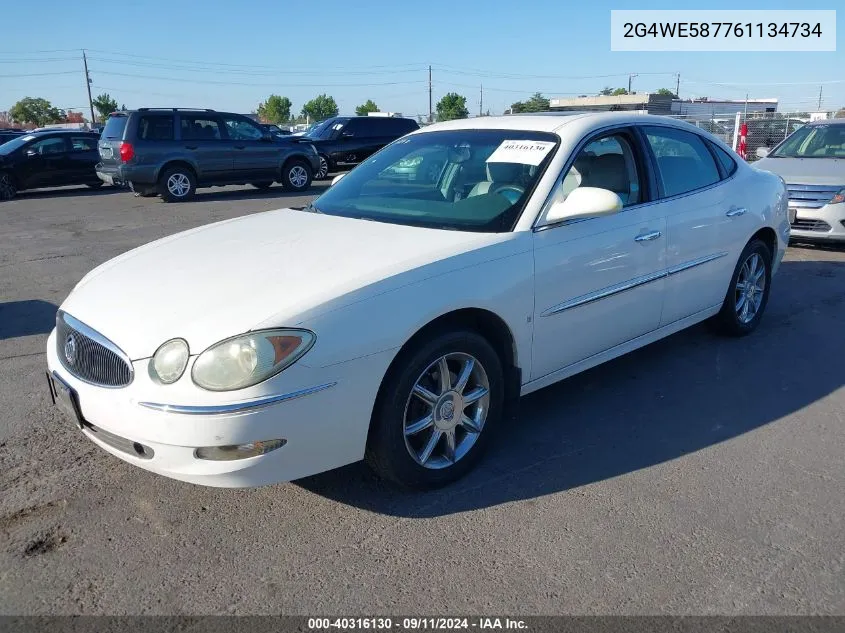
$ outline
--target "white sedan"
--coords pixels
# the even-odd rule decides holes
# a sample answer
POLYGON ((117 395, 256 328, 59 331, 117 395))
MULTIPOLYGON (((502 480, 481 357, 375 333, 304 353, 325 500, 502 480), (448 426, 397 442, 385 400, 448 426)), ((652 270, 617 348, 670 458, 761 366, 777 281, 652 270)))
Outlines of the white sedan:
POLYGON ((642 115, 596 114, 490 117, 436 124, 399 139, 358 166, 305 208, 276 210, 199 227, 137 248, 90 271, 62 304, 47 346, 50 393, 90 440, 126 462, 172 478, 210 486, 249 487, 300 478, 366 458, 381 475, 409 487, 429 487, 448 483, 470 470, 505 419, 502 412, 519 397, 707 319, 732 336, 748 334, 758 326, 789 237, 786 189, 780 177, 750 168, 718 139, 682 122, 642 115), (390 175, 408 155, 437 156, 438 175, 399 182, 390 175))

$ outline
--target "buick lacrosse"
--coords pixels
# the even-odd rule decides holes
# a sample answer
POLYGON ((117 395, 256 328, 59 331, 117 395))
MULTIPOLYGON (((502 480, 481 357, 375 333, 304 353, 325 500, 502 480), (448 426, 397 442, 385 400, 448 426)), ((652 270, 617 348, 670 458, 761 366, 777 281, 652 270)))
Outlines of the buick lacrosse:
POLYGON ((728 335, 746 335, 758 326, 789 237, 786 188, 780 176, 752 169, 719 140, 687 124, 660 117, 617 113, 491 117, 439 123, 401 138, 364 161, 306 207, 261 213, 200 227, 139 247, 99 266, 81 280, 61 306, 47 346, 50 395, 92 442, 127 462, 165 476, 211 486, 248 487, 296 479, 364 459, 384 477, 412 488, 450 483, 471 469, 504 422, 503 413, 517 398, 709 318, 728 335))

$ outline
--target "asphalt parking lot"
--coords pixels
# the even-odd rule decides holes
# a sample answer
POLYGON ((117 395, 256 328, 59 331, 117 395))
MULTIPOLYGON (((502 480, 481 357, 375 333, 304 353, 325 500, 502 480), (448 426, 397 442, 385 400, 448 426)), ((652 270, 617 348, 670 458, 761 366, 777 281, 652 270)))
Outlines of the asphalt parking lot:
POLYGON ((742 340, 721 339, 701 325, 523 399, 519 422, 501 437, 476 472, 449 488, 425 494, 399 492, 383 484, 359 464, 293 483, 252 490, 212 490, 165 479, 130 466, 98 449, 51 405, 44 378, 46 340, 58 305, 87 270, 130 248, 174 232, 234 216, 305 203, 276 187, 264 193, 243 186, 201 191, 194 201, 176 206, 111 190, 70 189, 29 193, 0 205, 0 612, 6 614, 442 614, 845 614, 845 249, 791 248, 774 283, 768 311, 758 332, 742 340))

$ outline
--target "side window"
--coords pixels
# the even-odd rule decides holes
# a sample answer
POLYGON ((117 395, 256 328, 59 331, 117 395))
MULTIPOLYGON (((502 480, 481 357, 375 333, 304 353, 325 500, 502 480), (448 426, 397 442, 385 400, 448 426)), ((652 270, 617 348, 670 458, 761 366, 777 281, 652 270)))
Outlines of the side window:
POLYGON ((239 117, 224 116, 223 119, 225 125, 230 139, 237 140, 261 140, 264 132, 255 125, 239 117))
POLYGON ((220 127, 220 122, 215 118, 211 118, 205 115, 185 116, 184 114, 181 118, 181 134, 183 140, 221 140, 223 137, 220 127))
POLYGON ((342 136, 346 136, 359 137, 364 136, 363 130, 362 119, 352 119, 346 123, 342 130, 342 136))
POLYGON ((93 151, 97 151, 97 139, 91 136, 72 136, 70 139, 72 151, 76 152, 93 151))
POLYGON ((737 163, 730 155, 730 154, 717 145, 709 142, 709 145, 717 157, 727 177, 733 175, 737 168, 737 163))
POLYGON ((171 115, 145 115, 139 118, 138 131, 138 137, 140 140, 157 141, 169 141, 174 139, 174 117, 171 115))
POLYGON ((645 133, 656 159, 663 188, 663 197, 669 197, 689 192, 719 182, 720 176, 714 160, 701 138, 696 134, 671 128, 649 127, 644 129, 645 133))
POLYGON ((63 137, 51 137, 34 142, 29 148, 28 151, 35 151, 36 154, 41 155, 61 154, 67 151, 67 146, 63 137))
POLYGON ((603 188, 615 192, 621 199, 625 207, 642 202, 640 181, 635 158, 631 145, 625 136, 620 134, 611 134, 592 141, 579 152, 563 181, 563 195, 566 196, 579 186, 603 188))

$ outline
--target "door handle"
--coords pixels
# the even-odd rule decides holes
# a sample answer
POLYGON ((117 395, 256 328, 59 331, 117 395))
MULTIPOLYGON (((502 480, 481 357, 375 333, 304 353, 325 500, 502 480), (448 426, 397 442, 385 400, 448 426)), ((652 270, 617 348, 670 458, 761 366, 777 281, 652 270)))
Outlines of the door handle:
POLYGON ((652 231, 652 232, 641 234, 636 237, 634 241, 641 242, 652 241, 661 237, 662 233, 659 231, 652 231))
POLYGON ((726 217, 737 217, 742 215, 746 213, 747 209, 743 207, 739 207, 737 208, 733 208, 726 212, 726 217))
POLYGON ((185 147, 190 150, 194 150, 198 149, 198 146, 192 145, 186 145, 185 147))

